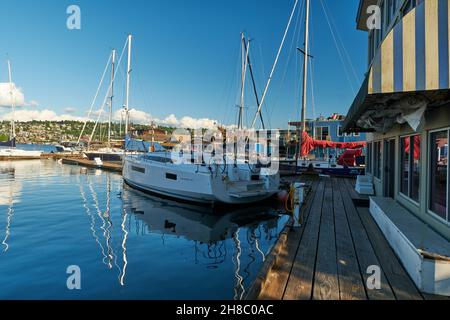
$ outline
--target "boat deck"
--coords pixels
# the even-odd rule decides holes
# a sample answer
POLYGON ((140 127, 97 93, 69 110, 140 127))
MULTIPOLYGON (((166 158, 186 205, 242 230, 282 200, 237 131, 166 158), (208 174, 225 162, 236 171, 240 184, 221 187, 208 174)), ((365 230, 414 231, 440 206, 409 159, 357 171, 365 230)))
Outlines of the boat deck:
POLYGON ((367 207, 362 206, 368 201, 368 197, 358 195, 354 190, 354 180, 341 178, 318 178, 310 182, 311 190, 303 210, 303 225, 298 228, 287 227, 269 256, 259 275, 249 290, 247 299, 306 300, 400 300, 407 299, 415 300, 444 298, 420 293, 394 253, 373 219, 367 207), (366 272, 370 266, 378 266, 381 271, 381 289, 369 289, 366 284, 372 274, 366 272))

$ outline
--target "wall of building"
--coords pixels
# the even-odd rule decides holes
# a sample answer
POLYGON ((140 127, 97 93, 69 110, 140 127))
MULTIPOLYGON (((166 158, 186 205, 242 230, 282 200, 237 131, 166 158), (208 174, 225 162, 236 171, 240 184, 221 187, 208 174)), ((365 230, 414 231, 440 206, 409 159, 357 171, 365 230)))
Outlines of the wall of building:
MULTIPOLYGON (((395 164, 395 182, 394 186, 395 200, 408 209, 434 228, 438 232, 450 241, 450 223, 444 221, 428 211, 429 195, 430 169, 429 134, 430 130, 442 129, 450 127, 450 105, 429 110, 425 113, 425 124, 420 132, 414 132, 407 124, 395 126, 393 129, 386 133, 373 133, 367 134, 367 142, 384 141, 390 139, 395 139, 395 164), (400 157, 402 150, 400 150, 400 136, 416 134, 421 134, 421 151, 420 196, 418 204, 408 198, 400 193, 400 180, 401 175, 400 168, 400 157)), ((377 196, 384 196, 384 182, 386 178, 386 173, 384 169, 385 157, 385 153, 382 149, 382 162, 381 179, 374 178, 375 191, 377 196)), ((367 173, 373 176, 373 169, 371 173, 367 173)))

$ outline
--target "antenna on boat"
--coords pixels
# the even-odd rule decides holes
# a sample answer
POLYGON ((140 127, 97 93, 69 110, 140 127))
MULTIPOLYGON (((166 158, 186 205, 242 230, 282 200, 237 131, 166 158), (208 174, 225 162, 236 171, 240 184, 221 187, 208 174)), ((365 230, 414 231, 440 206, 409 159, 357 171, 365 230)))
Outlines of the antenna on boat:
POLYGON ((132 70, 131 69, 131 56, 132 38, 132 34, 128 35, 128 60, 127 67, 126 84, 126 88, 125 109, 125 135, 129 134, 128 133, 129 127, 129 103, 130 75, 132 70))
POLYGON ((111 145, 111 127, 113 107, 114 89, 115 69, 116 50, 114 48, 112 51, 111 73, 110 97, 109 106, 109 113, 108 134, 108 146, 110 149, 111 145))
POLYGON ((16 135, 15 122, 15 107, 16 109, 15 102, 13 88, 12 76, 11 65, 10 60, 7 60, 8 67, 9 83, 10 89, 11 107, 12 111, 11 126, 11 135, 10 139, 12 142, 14 138, 15 140, 16 135))

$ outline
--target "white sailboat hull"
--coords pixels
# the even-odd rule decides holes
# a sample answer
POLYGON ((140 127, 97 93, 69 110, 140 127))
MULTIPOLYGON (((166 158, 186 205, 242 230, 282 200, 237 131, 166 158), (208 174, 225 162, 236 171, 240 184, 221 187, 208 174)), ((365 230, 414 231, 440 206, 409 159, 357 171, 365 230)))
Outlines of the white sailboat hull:
POLYGON ((0 148, 0 159, 10 159, 8 158, 15 159, 21 159, 19 158, 28 159, 38 159, 41 157, 42 153, 41 151, 31 151, 13 148, 0 148))
MULTIPOLYGON (((268 198, 278 192, 279 184, 279 176, 260 176, 257 180, 245 179, 234 179, 231 181, 228 176, 222 174, 222 170, 212 167, 190 164, 186 164, 176 165, 170 162, 160 163, 146 159, 145 156, 126 156, 124 161, 123 176, 126 183, 135 188, 145 191, 183 200, 204 203, 214 203, 241 204, 257 202, 268 198)), ((240 169, 240 176, 245 176, 245 169, 240 169)))

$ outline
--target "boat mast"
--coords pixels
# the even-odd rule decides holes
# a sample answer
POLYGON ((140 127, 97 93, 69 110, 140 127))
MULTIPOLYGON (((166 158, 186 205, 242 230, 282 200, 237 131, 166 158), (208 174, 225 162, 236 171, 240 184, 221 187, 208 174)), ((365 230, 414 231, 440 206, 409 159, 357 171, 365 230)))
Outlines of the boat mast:
MULTIPOLYGON (((249 69, 252 82, 254 94, 256 99, 257 106, 261 105, 260 104, 260 101, 256 85, 256 83, 253 71, 253 67, 250 59, 250 55, 248 53, 248 60, 247 58, 248 67, 249 69)), ((260 119, 263 131, 264 129, 265 131, 265 124, 263 118, 262 112, 260 112, 260 119)), ((245 42, 244 43, 245 49, 247 52, 247 46, 245 42)), ((248 41, 249 45, 250 43, 250 38, 248 41)))
POLYGON ((10 140, 13 141, 16 136, 15 119, 15 110, 16 106, 15 105, 12 79, 11 64, 9 59, 7 62, 8 66, 9 82, 10 89, 11 107, 12 111, 11 128, 11 135, 10 140))
POLYGON ((131 52, 132 40, 132 36, 131 33, 128 37, 128 58, 127 69, 126 84, 126 88, 125 109, 125 135, 129 134, 128 133, 129 127, 129 94, 130 84, 131 64, 131 52))
POLYGON ((307 86, 308 65, 309 51, 309 9, 310 1, 306 0, 306 7, 305 30, 305 34, 304 55, 303 78, 303 84, 302 103, 301 116, 302 128, 302 132, 306 132, 306 114, 307 92, 306 93, 307 86))
POLYGON ((301 148, 303 141, 303 132, 306 132, 306 115, 307 93, 307 82, 308 68, 309 48, 309 16, 310 2, 309 0, 305 0, 306 7, 305 8, 306 11, 305 16, 305 31, 304 50, 297 48, 304 56, 303 77, 302 105, 301 108, 301 130, 298 130, 298 144, 297 151, 295 156, 296 160, 296 164, 301 152, 301 148))
POLYGON ((241 33, 241 41, 242 47, 241 45, 242 59, 241 80, 241 92, 240 105, 239 112, 238 129, 241 130, 243 129, 244 106, 245 90, 245 86, 246 74, 248 62, 249 45, 247 46, 245 42, 246 42, 246 40, 244 34, 245 33, 241 33))
POLYGON ((108 134, 108 146, 110 149, 111 145, 111 129, 112 117, 113 107, 114 89, 115 69, 115 65, 116 51, 114 48, 112 51, 112 55, 111 76, 110 92, 109 113, 108 134))

